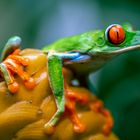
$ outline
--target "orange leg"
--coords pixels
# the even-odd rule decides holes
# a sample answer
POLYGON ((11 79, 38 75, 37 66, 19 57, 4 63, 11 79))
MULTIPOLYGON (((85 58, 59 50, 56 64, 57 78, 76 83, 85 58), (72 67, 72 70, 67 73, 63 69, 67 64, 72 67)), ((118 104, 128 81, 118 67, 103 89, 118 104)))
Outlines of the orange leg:
POLYGON ((112 117, 110 113, 107 109, 104 108, 103 103, 103 102, 97 99, 97 101, 96 102, 91 104, 90 106, 91 110, 95 111, 96 112, 101 113, 105 118, 106 116, 106 123, 103 127, 103 131, 104 135, 109 135, 111 132, 111 130, 113 126, 114 122, 112 117))
POLYGON ((76 111, 75 105, 75 101, 73 100, 71 100, 67 99, 65 106, 65 113, 66 111, 68 115, 74 126, 74 131, 78 133, 81 133, 85 131, 85 126, 80 120, 76 111))
POLYGON ((14 93, 18 92, 19 88, 19 85, 15 80, 13 76, 14 75, 10 75, 10 76, 12 80, 12 82, 8 84, 8 88, 10 92, 11 91, 13 93, 14 93))
POLYGON ((17 62, 15 63, 18 63, 24 66, 27 66, 29 63, 29 59, 28 58, 24 58, 20 56, 13 55, 9 55, 8 59, 9 58, 13 60, 17 62))
POLYGON ((73 87, 69 87, 69 86, 65 84, 66 93, 65 94, 66 99, 65 108, 65 113, 68 114, 68 115, 74 126, 74 131, 78 133, 80 133, 84 132, 86 128, 85 126, 80 120, 76 111, 76 103, 78 102, 83 105, 88 103, 89 102, 89 98, 87 94, 82 93, 82 90, 79 90, 79 88, 73 87))
POLYGON ((16 93, 17 92, 19 88, 18 84, 15 80, 13 76, 15 73, 19 75, 24 81, 25 86, 29 89, 31 89, 35 87, 35 83, 34 79, 29 76, 24 70, 23 72, 23 66, 27 66, 29 63, 29 59, 25 58, 23 58, 23 57, 19 55, 20 51, 18 48, 17 50, 16 50, 4 60, 3 64, 5 64, 10 74, 10 79, 12 76, 13 81, 13 83, 12 81, 9 85, 8 83, 8 88, 12 93, 16 93))
POLYGON ((78 89, 74 87, 70 87, 66 86, 68 87, 67 90, 66 94, 67 98, 68 98, 75 101, 76 102, 78 102, 83 105, 89 103, 89 96, 88 95, 83 93, 83 92, 80 91, 82 90, 75 90, 78 89))
POLYGON ((64 115, 67 113, 74 125, 74 130, 76 131, 83 132, 85 128, 84 124, 82 124, 80 120, 76 111, 76 106, 75 108, 76 102, 79 102, 81 104, 89 104, 89 107, 95 112, 101 113, 105 118, 106 116, 106 123, 103 127, 103 132, 105 135, 109 135, 113 126, 113 119, 110 113, 107 109, 104 108, 103 102, 99 100, 95 97, 89 96, 91 94, 90 91, 84 88, 80 87, 71 87, 67 84, 69 81, 70 80, 68 76, 66 76, 71 74, 69 70, 64 69, 63 72, 65 80, 65 87, 66 95, 65 93, 66 99, 66 106, 65 104, 66 110, 64 115))

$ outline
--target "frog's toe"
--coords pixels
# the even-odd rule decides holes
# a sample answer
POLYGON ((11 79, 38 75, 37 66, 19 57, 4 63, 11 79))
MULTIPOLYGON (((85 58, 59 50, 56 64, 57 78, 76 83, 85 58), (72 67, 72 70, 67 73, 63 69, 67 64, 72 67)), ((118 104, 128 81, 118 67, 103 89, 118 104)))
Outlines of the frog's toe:
POLYGON ((48 135, 52 135, 55 131, 55 126, 51 125, 47 124, 49 125, 45 125, 44 128, 44 132, 48 135))
POLYGON ((86 130, 86 126, 84 124, 81 123, 77 125, 76 123, 74 126, 74 132, 78 133, 82 133, 86 130))
POLYGON ((15 93, 18 92, 19 88, 19 86, 17 82, 16 82, 14 78, 14 74, 16 74, 24 81, 24 85, 29 89, 33 89, 36 85, 35 80, 31 77, 30 76, 27 72, 25 72, 23 68, 29 64, 29 59, 25 58, 21 56, 20 55, 20 51, 21 50, 17 49, 11 54, 1 63, 0 68, 3 74, 3 76, 8 86, 8 88, 11 93, 15 93))
POLYGON ((35 80, 34 79, 30 77, 29 79, 24 82, 24 85, 27 87, 25 88, 32 89, 34 88, 36 84, 35 85, 35 80))
POLYGON ((19 84, 15 81, 14 82, 8 85, 8 88, 11 93, 13 93, 13 94, 18 92, 19 88, 19 84))

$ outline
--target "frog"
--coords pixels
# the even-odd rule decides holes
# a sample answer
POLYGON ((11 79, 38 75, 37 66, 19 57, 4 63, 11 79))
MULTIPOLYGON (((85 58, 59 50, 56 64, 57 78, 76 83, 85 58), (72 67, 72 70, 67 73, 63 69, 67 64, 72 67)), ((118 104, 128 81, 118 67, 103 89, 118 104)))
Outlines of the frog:
MULTIPOLYGON (((105 64, 114 57, 127 52, 140 49, 140 31, 134 31, 132 27, 128 24, 121 25, 119 24, 113 24, 109 26, 104 30, 97 30, 88 32, 73 36, 64 38, 57 41, 49 45, 44 46, 41 50, 47 57, 47 61, 46 61, 48 69, 48 74, 50 86, 52 90, 55 100, 57 110, 52 117, 44 126, 48 133, 53 133, 54 129, 61 117, 65 110, 66 99, 65 94, 66 94, 68 85, 63 74, 63 67, 70 69, 78 80, 85 85, 87 84, 85 78, 92 72, 94 72, 101 68, 105 64)), ((14 77, 15 74, 19 75, 24 82, 25 87, 31 90, 36 86, 35 80, 23 69, 29 64, 30 60, 21 56, 20 57, 21 38, 17 36, 13 36, 15 37, 10 38, 6 44, 2 52, 1 59, 0 68, 0 72, 1 76, 5 79, 9 91, 13 94, 17 93, 19 89, 19 85, 16 81, 14 77)), ((103 114, 103 115, 107 117, 107 123, 103 129, 103 134, 108 135, 113 126, 113 119, 109 111, 104 108, 102 103, 99 99, 95 104, 91 105, 92 109, 103 114)), ((73 117, 73 122, 77 124, 75 128, 75 132, 83 132, 83 127, 81 127, 81 123, 77 122, 79 116, 73 117)), ((76 92, 71 95, 76 98, 76 92)), ((73 112, 70 107, 67 108, 73 112)))

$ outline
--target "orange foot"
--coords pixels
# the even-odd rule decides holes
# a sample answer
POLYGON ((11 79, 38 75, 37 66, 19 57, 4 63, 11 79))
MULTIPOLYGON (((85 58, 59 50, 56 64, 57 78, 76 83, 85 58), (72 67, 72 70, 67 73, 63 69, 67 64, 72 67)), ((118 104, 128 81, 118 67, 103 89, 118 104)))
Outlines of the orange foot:
POLYGON ((74 126, 74 131, 78 133, 81 133, 85 131, 85 126, 80 120, 76 111, 75 106, 75 102, 70 100, 68 102, 68 99, 65 105, 65 112, 66 112, 68 117, 69 117, 72 122, 74 126))
POLYGON ((107 109, 104 108, 103 103, 103 102, 97 99, 97 101, 96 102, 91 104, 90 106, 91 110, 93 110, 95 112, 101 113, 102 115, 106 117, 106 123, 103 127, 103 134, 107 136, 110 134, 112 129, 113 125, 114 122, 112 117, 110 113, 107 109))
POLYGON ((86 126, 81 122, 76 111, 76 107, 75 106, 78 101, 81 104, 87 104, 89 101, 88 97, 85 93, 84 95, 81 91, 83 90, 77 90, 77 88, 75 87, 71 87, 67 86, 66 91, 66 96, 65 94, 66 98, 65 111, 65 112, 72 122, 74 126, 74 131, 78 133, 81 133, 85 131, 86 130, 86 126))
MULTIPOLYGON (((2 64, 6 66, 7 71, 8 75, 9 81, 6 80, 6 84, 7 83, 8 88, 11 93, 17 93, 19 89, 19 85, 18 84, 15 80, 13 76, 14 76, 15 73, 19 75, 19 78, 20 76, 23 80, 25 85, 28 89, 33 89, 35 87, 35 83, 34 79, 29 76, 23 69, 23 66, 27 66, 29 63, 29 59, 25 58, 24 59, 21 55, 20 57, 20 51, 21 50, 17 49, 5 59, 2 64)), ((6 74, 5 76, 3 72, 3 74, 4 78, 5 78, 5 80, 7 75, 6 74)))

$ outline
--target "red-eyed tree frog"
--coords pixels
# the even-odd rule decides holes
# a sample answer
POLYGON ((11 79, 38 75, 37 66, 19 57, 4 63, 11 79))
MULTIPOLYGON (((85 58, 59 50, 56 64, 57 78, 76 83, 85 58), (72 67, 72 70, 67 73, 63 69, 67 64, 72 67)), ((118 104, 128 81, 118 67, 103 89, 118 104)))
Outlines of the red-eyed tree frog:
MULTIPOLYGON (((72 70, 77 78, 82 79, 90 73, 96 71, 101 67, 107 62, 115 56, 133 50, 140 49, 140 31, 133 31, 130 25, 126 25, 112 24, 105 30, 100 30, 88 32, 78 35, 62 39, 55 42, 42 48, 42 51, 46 54, 48 58, 48 62, 46 62, 48 66, 48 72, 50 85, 54 95, 57 108, 56 112, 53 116, 48 123, 45 124, 45 129, 55 125, 58 121, 61 115, 64 111, 65 102, 65 98, 64 94, 65 90, 64 84, 64 80, 62 72, 62 67, 65 66, 72 70)), ((9 90, 12 93, 16 93, 18 90, 18 84, 11 73, 17 73, 25 82, 25 86, 30 89, 34 88, 35 84, 34 79, 32 78, 25 72, 21 69, 20 65, 24 66, 28 65, 28 59, 23 58, 17 55, 19 54, 19 49, 18 49, 21 45, 21 41, 20 37, 16 36, 9 39, 6 45, 3 50, 1 57, 0 69, 1 73, 5 80, 9 90), (9 54, 14 51, 15 56, 9 54)))

